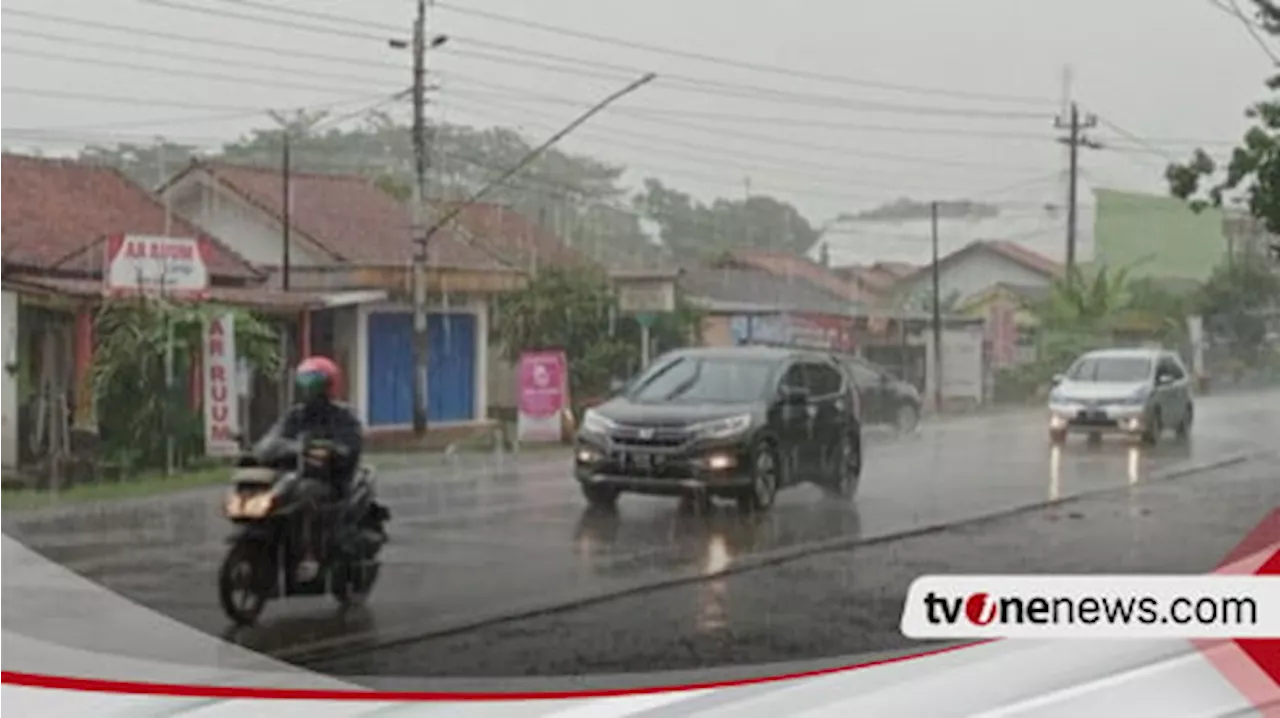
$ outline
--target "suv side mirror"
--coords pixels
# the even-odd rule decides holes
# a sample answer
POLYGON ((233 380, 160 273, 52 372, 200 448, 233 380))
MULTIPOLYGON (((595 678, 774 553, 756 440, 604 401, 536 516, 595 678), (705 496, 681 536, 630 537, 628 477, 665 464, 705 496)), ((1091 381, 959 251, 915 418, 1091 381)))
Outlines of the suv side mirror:
POLYGON ((615 378, 610 380, 609 388, 611 393, 617 394, 623 391, 626 386, 626 382, 620 379, 615 378))
POLYGON ((1172 384, 1175 380, 1172 374, 1162 373, 1156 376, 1156 386, 1163 386, 1172 384))
POLYGON ((1051 380, 1051 385, 1055 387, 1062 383, 1065 379, 1065 375, 1061 374, 1055 374, 1051 380))

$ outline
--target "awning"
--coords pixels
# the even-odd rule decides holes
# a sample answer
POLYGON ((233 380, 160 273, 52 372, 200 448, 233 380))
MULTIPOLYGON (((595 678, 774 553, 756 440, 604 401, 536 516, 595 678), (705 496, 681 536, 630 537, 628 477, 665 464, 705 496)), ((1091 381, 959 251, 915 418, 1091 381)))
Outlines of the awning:
MULTIPOLYGON (((310 292, 286 292, 279 290, 255 287, 227 287, 215 286, 208 290, 207 301, 267 311, 285 311, 322 308, 326 306, 326 295, 310 292)), ((21 292, 24 288, 82 299, 100 299, 105 297, 102 280, 75 278, 60 278, 24 275, 3 278, 4 288, 21 292)))

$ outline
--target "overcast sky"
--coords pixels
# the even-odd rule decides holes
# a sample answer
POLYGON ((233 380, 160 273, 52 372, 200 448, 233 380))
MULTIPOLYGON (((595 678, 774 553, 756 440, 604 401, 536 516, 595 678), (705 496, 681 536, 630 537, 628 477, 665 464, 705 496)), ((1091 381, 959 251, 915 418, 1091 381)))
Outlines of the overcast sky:
MULTIPOLYGON (((897 0, 648 0, 642 3, 607 0, 454 0, 431 9, 430 28, 451 38, 428 62, 439 86, 430 114, 455 123, 517 125, 539 140, 639 72, 652 69, 660 78, 591 121, 563 147, 630 166, 629 182, 651 174, 704 198, 769 192, 795 203, 815 222, 905 195, 921 198, 984 195, 1003 200, 1065 168, 1063 147, 1054 143, 1053 117, 1062 104, 1064 66, 1074 67, 1073 98, 1104 121, 1091 134, 1114 149, 1085 151, 1082 163, 1091 185, 1159 192, 1165 155, 1184 156, 1198 141, 1222 153, 1243 132, 1245 104, 1261 98, 1269 61, 1241 24, 1207 0, 897 0), (474 11, 632 42, 632 46, 615 45, 465 12, 474 11), (644 44, 762 66, 758 70, 643 49, 644 44), (1143 139, 1144 147, 1114 127, 1143 139)), ((40 144, 52 150, 91 140, 136 139, 158 134, 211 146, 269 122, 260 111, 337 104, 337 112, 351 112, 410 83, 410 55, 380 40, 411 28, 413 0, 175 0, 167 7, 141 0, 5 0, 3 20, 3 123, 6 147, 33 145, 33 129, 47 134, 40 144), (33 17, 27 12, 134 28, 133 33, 33 17), (41 96, 13 90, 110 96, 117 100, 41 96), (233 79, 218 80, 189 73, 223 74, 233 79), (338 24, 316 13, 346 18, 338 24)), ((407 102, 390 106, 407 117, 407 102)))

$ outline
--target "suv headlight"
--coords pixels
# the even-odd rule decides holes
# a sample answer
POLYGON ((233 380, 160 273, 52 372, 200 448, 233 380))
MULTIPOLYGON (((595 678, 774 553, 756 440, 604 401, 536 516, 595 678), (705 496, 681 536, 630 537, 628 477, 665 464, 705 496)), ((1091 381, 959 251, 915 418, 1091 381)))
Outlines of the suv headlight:
POLYGON ((753 419, 751 414, 744 414, 700 423, 691 426, 690 430, 701 438, 727 438, 745 432, 752 424, 753 419))
POLYGON ((607 432, 616 426, 615 422, 601 415, 593 409, 589 409, 584 413, 581 428, 583 432, 594 434, 602 434, 607 432))

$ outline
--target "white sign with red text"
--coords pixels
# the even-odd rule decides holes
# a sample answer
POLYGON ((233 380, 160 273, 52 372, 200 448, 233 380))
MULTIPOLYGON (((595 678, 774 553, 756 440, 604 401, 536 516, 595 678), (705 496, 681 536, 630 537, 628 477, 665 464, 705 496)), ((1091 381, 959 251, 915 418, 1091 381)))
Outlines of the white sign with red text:
POLYGON ((205 440, 206 453, 210 456, 234 456, 240 451, 236 437, 239 432, 239 409, 240 393, 238 389, 239 375, 235 341, 235 319, 232 313, 213 317, 207 324, 204 331, 203 374, 204 396, 205 440))
POLYGON ((199 239, 141 235, 115 235, 106 239, 105 288, 109 293, 159 293, 178 296, 199 296, 207 292, 210 281, 207 258, 208 245, 199 239))

